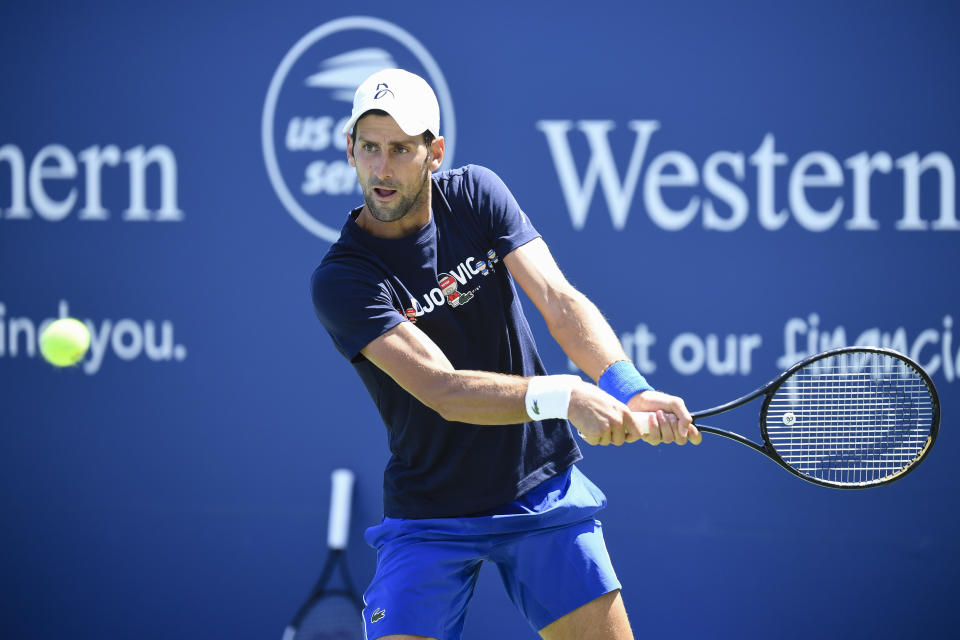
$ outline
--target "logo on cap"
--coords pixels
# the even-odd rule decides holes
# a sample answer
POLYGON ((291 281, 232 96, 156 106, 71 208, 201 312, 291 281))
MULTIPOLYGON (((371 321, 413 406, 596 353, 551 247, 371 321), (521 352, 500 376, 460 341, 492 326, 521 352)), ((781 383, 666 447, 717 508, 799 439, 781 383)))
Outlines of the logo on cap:
POLYGON ((377 86, 375 95, 373 99, 377 100, 383 97, 388 94, 395 98, 395 96, 386 83, 379 83, 377 86))
MULTIPOLYGON (((445 152, 443 169, 452 166, 456 132, 452 101, 446 81, 436 62, 423 45, 408 32, 389 22, 377 18, 356 16, 337 19, 318 26, 296 42, 283 58, 273 76, 266 95, 261 122, 261 142, 267 174, 278 198, 290 215, 309 232, 329 242, 337 240, 348 211, 362 204, 362 195, 354 168, 349 166, 346 155, 346 138, 341 129, 350 120, 352 103, 357 87, 372 74, 383 69, 403 68, 424 78, 436 93, 444 126, 445 152)), ((382 81, 376 88, 375 99, 396 98, 397 87, 382 81)))

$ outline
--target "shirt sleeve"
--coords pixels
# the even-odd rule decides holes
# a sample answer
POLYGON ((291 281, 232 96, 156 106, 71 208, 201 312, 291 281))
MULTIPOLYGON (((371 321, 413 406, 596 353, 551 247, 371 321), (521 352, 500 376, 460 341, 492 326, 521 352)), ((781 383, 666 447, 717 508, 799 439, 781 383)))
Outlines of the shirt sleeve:
POLYGON ((508 188, 496 173, 484 167, 472 165, 469 172, 470 180, 471 196, 479 211, 489 214, 488 231, 489 237, 498 256, 503 257, 515 249, 540 236, 508 188))
POLYGON ((406 319, 392 302, 391 296, 386 286, 358 269, 329 264, 318 267, 311 278, 312 299, 316 314, 331 337, 338 351, 351 362, 359 356, 361 350, 376 338, 406 319))

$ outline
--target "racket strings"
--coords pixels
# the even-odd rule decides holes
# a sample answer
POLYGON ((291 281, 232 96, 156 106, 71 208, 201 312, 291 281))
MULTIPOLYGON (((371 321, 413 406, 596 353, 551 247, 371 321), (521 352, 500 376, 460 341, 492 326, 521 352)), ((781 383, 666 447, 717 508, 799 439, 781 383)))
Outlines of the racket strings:
POLYGON ((355 602, 346 595, 337 593, 328 593, 317 600, 300 622, 293 640, 364 640, 362 616, 355 602))
POLYGON ((923 377, 904 361, 886 354, 870 353, 851 358, 849 354, 827 357, 797 371, 778 388, 768 405, 765 422, 765 430, 770 444, 785 462, 803 475, 839 486, 875 484, 904 471, 923 453, 930 440, 934 409, 931 394, 923 377))

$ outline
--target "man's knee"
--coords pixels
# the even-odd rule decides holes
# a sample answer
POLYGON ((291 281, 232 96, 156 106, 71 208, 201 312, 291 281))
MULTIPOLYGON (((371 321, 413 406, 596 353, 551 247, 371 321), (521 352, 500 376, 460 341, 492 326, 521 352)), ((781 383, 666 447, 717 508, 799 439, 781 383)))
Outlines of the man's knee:
POLYGON ((540 630, 540 636, 546 640, 634 640, 619 589, 605 594, 569 613, 540 630))

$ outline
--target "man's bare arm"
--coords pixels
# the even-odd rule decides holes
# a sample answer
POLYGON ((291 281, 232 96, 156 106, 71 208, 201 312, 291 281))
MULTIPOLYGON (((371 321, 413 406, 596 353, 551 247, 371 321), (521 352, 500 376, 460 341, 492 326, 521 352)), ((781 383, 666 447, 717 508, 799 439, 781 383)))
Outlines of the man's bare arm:
MULTIPOLYGON (((411 323, 402 322, 368 344, 360 353, 389 375, 402 387, 421 402, 437 412, 446 420, 491 426, 522 423, 529 420, 525 402, 528 378, 498 373, 455 369, 437 345, 424 333, 411 323)), ((578 380, 571 392, 569 419, 594 444, 623 444, 628 433, 640 434, 650 432, 650 421, 657 421, 653 414, 636 414, 594 386, 578 380)))
MULTIPOLYGON (((516 249, 503 258, 512 275, 544 317, 551 334, 569 357, 594 380, 598 380, 605 369, 614 362, 627 359, 619 340, 606 320, 594 304, 567 281, 543 240, 538 238, 516 249)), ((627 403, 631 410, 641 412, 665 412, 670 428, 661 433, 663 442, 685 443, 688 437, 695 443, 700 443, 700 435, 692 424, 692 418, 681 398, 652 390, 637 394, 627 403)), ((660 441, 653 432, 650 437, 642 437, 653 445, 660 441)), ((641 436, 627 435, 628 442, 641 436)))

